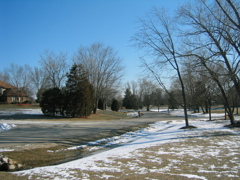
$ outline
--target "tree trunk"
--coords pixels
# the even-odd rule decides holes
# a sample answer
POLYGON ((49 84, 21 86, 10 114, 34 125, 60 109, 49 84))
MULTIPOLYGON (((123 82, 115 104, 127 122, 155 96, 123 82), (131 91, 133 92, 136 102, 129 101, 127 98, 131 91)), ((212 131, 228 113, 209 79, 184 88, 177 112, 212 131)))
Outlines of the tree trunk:
POLYGON ((189 127, 188 117, 187 110, 187 102, 186 98, 184 85, 179 71, 178 70, 179 79, 181 84, 182 92, 183 103, 184 113, 186 127, 189 127))
POLYGON ((187 107, 186 103, 187 105, 186 100, 185 93, 183 93, 183 99, 184 105, 184 109, 185 123, 187 128, 189 126, 188 117, 187 111, 187 107))
POLYGON ((187 102, 186 97, 184 84, 181 76, 180 71, 178 67, 178 65, 176 62, 178 76, 181 84, 181 89, 183 101, 184 114, 186 127, 189 127, 188 117, 187 110, 187 102))
POLYGON ((211 99, 209 99, 209 104, 208 102, 209 106, 209 120, 211 121, 212 120, 211 113, 211 99))
POLYGON ((204 115, 206 113, 202 105, 200 106, 201 108, 204 115))
POLYGON ((99 99, 96 99, 95 103, 94 104, 93 110, 93 114, 96 114, 97 113, 98 103, 99 99))

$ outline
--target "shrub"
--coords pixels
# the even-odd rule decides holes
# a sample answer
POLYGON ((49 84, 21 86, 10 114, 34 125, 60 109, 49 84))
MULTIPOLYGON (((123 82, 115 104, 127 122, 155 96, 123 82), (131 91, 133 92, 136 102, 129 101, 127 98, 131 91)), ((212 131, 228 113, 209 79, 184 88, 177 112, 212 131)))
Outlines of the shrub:
POLYGON ((64 102, 64 96, 62 92, 59 88, 51 88, 43 93, 42 98, 40 104, 40 106, 44 115, 54 116, 57 115, 62 115, 64 102))
POLYGON ((114 99, 112 100, 111 109, 113 111, 118 111, 119 109, 119 104, 118 100, 114 99))

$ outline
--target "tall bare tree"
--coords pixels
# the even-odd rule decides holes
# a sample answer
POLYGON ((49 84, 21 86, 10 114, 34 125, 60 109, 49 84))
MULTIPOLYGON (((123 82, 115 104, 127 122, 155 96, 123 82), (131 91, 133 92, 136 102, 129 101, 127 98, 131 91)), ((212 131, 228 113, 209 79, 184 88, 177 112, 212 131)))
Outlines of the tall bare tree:
POLYGON ((52 87, 56 87, 60 88, 61 87, 65 84, 66 78, 66 74, 69 69, 69 66, 67 62, 67 56, 66 54, 61 52, 58 54, 56 54, 52 51, 46 50, 45 52, 40 55, 40 62, 42 70, 45 72, 46 76, 49 81, 50 85, 50 89, 52 87))
POLYGON ((140 93, 142 96, 143 105, 146 106, 148 112, 149 110, 150 112, 151 105, 154 105, 154 99, 158 97, 154 97, 154 93, 157 88, 156 83, 155 85, 152 81, 145 79, 140 79, 139 82, 139 87, 140 85, 139 89, 140 93))
POLYGON ((34 67, 32 71, 31 72, 31 83, 33 87, 33 88, 35 91, 36 97, 37 95, 37 100, 40 101, 41 99, 42 93, 46 90, 49 85, 47 76, 44 70, 37 67, 34 67))
MULTIPOLYGON (((186 127, 190 127, 189 125, 187 111, 187 101, 185 91, 185 87, 184 85, 180 68, 182 59, 179 55, 179 41, 177 38, 178 35, 176 29, 177 29, 175 20, 168 14, 163 10, 161 10, 154 8, 148 15, 145 19, 140 20, 140 29, 138 33, 132 38, 135 43, 135 45, 142 49, 146 50, 148 55, 152 55, 155 59, 154 66, 160 67, 165 66, 172 69, 171 73, 176 75, 180 82, 182 95, 185 120, 186 127)), ((149 63, 145 62, 146 67, 155 75, 158 74, 150 67, 149 63)), ((160 82, 158 75, 158 81, 160 82)))
POLYGON ((220 79, 221 76, 227 76, 231 79, 233 84, 237 92, 240 96, 240 83, 239 79, 240 61, 239 45, 240 39, 240 31, 239 26, 240 18, 239 13, 240 7, 240 3, 236 1, 232 0, 220 1, 222 0, 198 0, 199 3, 189 4, 184 6, 180 9, 179 13, 183 19, 184 24, 186 25, 184 35, 190 40, 185 44, 188 45, 187 53, 196 57, 198 62, 208 71, 212 78, 217 84, 225 100, 231 123, 234 124, 234 117, 225 91, 220 79), (212 67, 214 64, 221 67, 226 70, 219 72, 226 72, 225 74, 221 74, 212 67))
POLYGON ((101 43, 93 43, 91 46, 87 47, 80 47, 75 55, 74 59, 73 59, 76 64, 82 64, 84 68, 88 71, 88 78, 94 89, 94 97, 95 101, 94 106, 94 113, 96 113, 98 105, 98 101, 100 97, 101 98, 107 99, 107 97, 114 93, 117 88, 119 88, 119 86, 122 75, 123 66, 122 65, 122 59, 119 57, 114 49, 101 43))
POLYGON ((19 66, 21 65, 11 64, 9 68, 6 69, 7 75, 9 78, 9 83, 16 87, 19 92, 20 97, 26 94, 30 95, 31 94, 30 92, 31 74, 30 76, 31 68, 31 67, 27 65, 19 66))
POLYGON ((158 111, 159 113, 160 105, 164 104, 163 96, 162 89, 160 88, 156 88, 153 92, 153 105, 158 107, 158 111))

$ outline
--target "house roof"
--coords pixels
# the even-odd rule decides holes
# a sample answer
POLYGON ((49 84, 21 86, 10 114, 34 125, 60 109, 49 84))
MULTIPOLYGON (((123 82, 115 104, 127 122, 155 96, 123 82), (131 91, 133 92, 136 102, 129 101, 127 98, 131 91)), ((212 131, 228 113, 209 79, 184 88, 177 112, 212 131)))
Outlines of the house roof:
POLYGON ((22 92, 17 91, 17 89, 10 88, 12 89, 9 88, 7 89, 3 92, 3 96, 11 97, 15 96, 16 97, 29 97, 24 93, 20 93, 22 92))
POLYGON ((6 88, 17 88, 5 82, 0 80, 0 87, 8 89, 6 88))
POLYGON ((12 85, 0 80, 0 88, 4 88, 6 90, 4 91, 3 92, 2 96, 8 96, 6 97, 14 96, 19 97, 17 96, 22 97, 27 97, 29 96, 24 93, 19 91, 18 91, 16 87, 12 86, 12 85))

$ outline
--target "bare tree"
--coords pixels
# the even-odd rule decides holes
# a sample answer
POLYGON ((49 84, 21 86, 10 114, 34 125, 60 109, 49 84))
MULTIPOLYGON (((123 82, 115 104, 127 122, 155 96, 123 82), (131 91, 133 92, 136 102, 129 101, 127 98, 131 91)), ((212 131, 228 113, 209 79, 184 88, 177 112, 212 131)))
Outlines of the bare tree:
POLYGON ((196 57, 198 62, 207 70, 211 77, 217 84, 224 98, 225 102, 230 118, 231 124, 235 124, 233 113, 229 104, 229 101, 227 97, 226 92, 220 80, 220 76, 228 76, 231 80, 236 89, 237 92, 240 96, 240 92, 239 85, 240 84, 239 77, 240 62, 239 60, 240 56, 239 49, 240 36, 239 23, 240 22, 239 13, 240 3, 236 1, 229 0, 225 1, 215 0, 214 2, 209 0, 209 1, 200 0, 198 4, 194 3, 194 6, 190 4, 185 6, 181 7, 180 12, 183 21, 186 26, 184 35, 190 40, 185 44, 188 46, 187 53, 188 54, 196 57), (213 68, 214 64, 221 67, 225 71, 215 71, 219 68, 213 68), (225 72, 225 75, 220 73, 225 72))
POLYGON ((118 57, 117 53, 112 48, 101 43, 95 43, 88 47, 81 47, 75 55, 74 59, 73 59, 76 64, 82 64, 84 67, 88 72, 88 78, 94 89, 94 97, 95 101, 94 106, 94 113, 96 113, 98 105, 98 101, 100 97, 105 99, 109 96, 115 92, 114 90, 118 89, 122 75, 123 66, 122 65, 122 59, 118 57))
POLYGON ((40 62, 42 70, 44 71, 48 80, 50 84, 50 87, 57 87, 59 88, 63 86, 65 82, 66 78, 66 74, 69 69, 69 66, 67 62, 67 55, 61 52, 58 54, 56 54, 52 51, 46 50, 45 52, 40 55, 40 62))
POLYGON ((157 88, 157 86, 151 81, 144 79, 140 79, 139 86, 141 87, 139 87, 142 97, 143 105, 146 106, 148 112, 149 110, 150 112, 151 105, 155 104, 154 103, 154 93, 157 88))
MULTIPOLYGON (((179 55, 178 49, 179 41, 177 38, 178 35, 176 29, 177 29, 176 24, 174 18, 173 18, 163 10, 159 10, 155 8, 146 18, 140 21, 141 24, 139 32, 132 38, 135 43, 135 45, 142 49, 145 49, 149 55, 153 55, 156 60, 154 63, 155 66, 159 67, 167 65, 167 68, 171 67, 172 71, 178 78, 180 82, 182 95, 185 120, 186 127, 190 127, 189 125, 187 111, 187 101, 185 91, 185 87, 183 82, 180 68, 182 59, 179 55)), ((148 63, 145 63, 146 66, 156 77, 157 73, 150 66, 148 63)), ((158 82, 160 79, 158 75, 158 82)))
POLYGON ((0 72, 0 80, 7 82, 9 82, 9 79, 8 74, 6 70, 2 71, 4 72, 0 72))
POLYGON ((130 81, 132 82, 127 82, 125 90, 126 89, 130 89, 133 94, 136 95, 140 96, 139 87, 139 83, 135 81, 130 81))
POLYGON ((164 104, 163 95, 161 88, 156 88, 153 92, 153 105, 157 106, 158 107, 158 111, 159 113, 160 105, 164 104))
POLYGON ((19 93, 20 98, 26 94, 30 95, 30 87, 31 79, 30 77, 31 67, 27 65, 21 66, 15 64, 11 64, 9 68, 6 69, 7 75, 9 78, 9 83, 16 87, 19 93))
POLYGON ((33 87, 33 88, 35 91, 36 97, 37 95, 37 100, 39 101, 41 100, 41 96, 44 90, 45 91, 49 85, 47 76, 44 70, 37 67, 34 67, 32 71, 31 72, 31 83, 33 87))

